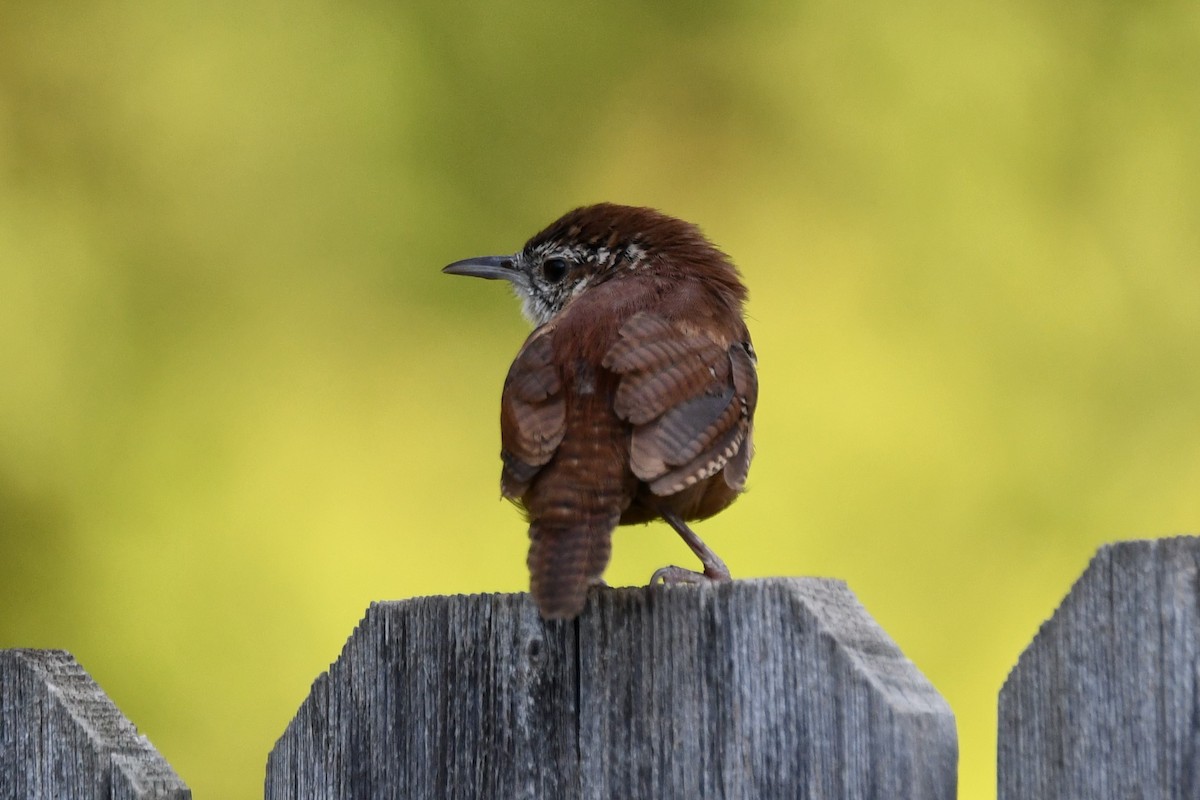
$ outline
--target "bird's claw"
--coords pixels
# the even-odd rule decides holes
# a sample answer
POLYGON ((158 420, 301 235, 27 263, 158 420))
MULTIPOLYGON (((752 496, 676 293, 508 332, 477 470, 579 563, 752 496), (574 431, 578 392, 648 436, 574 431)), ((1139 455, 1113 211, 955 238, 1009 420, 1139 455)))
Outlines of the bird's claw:
POLYGON ((704 572, 697 572, 673 565, 660 568, 653 573, 649 585, 696 585, 725 582, 733 579, 728 570, 722 563, 719 568, 706 568, 704 572))

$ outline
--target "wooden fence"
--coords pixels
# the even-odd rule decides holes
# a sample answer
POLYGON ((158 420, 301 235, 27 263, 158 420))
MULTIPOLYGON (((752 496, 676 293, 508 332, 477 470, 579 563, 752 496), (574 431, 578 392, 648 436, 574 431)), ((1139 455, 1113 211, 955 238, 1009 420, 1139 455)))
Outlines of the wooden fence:
MULTIPOLYGON (((574 623, 543 623, 524 594, 439 597, 373 604, 330 670, 321 676, 267 759, 266 798, 856 798, 948 800, 956 795, 957 739, 951 709, 839 581, 771 578, 707 587, 664 587, 599 591, 574 623)), ((1018 661, 1000 693, 999 800, 1055 798, 1200 798, 1200 538, 1184 537, 1104 546, 1018 661)), ((0 798, 188 798, 188 789, 67 653, 54 651, 0 650, 0 798)))

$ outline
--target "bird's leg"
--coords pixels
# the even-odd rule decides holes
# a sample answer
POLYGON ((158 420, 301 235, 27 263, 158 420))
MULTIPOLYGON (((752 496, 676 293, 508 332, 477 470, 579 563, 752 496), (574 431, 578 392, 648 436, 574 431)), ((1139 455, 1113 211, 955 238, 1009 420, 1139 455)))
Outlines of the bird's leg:
POLYGON ((714 553, 689 527, 681 518, 672 512, 662 512, 661 516, 680 536, 702 563, 704 569, 702 573, 689 570, 673 565, 661 568, 654 573, 650 581, 651 585, 660 584, 673 584, 686 583, 691 584, 728 581, 732 579, 731 573, 721 558, 714 553))

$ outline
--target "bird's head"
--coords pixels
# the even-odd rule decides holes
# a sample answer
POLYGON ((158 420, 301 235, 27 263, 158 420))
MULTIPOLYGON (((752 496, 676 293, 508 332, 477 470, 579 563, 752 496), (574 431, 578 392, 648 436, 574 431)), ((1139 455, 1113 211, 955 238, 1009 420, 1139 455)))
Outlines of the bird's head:
POLYGON ((746 293, 731 262, 693 225, 648 208, 599 204, 572 210, 530 239, 520 251, 511 255, 476 257, 455 262, 442 269, 447 273, 510 281, 522 302, 524 315, 537 327, 551 320, 576 296, 589 287, 626 275, 650 275, 666 279, 708 273, 725 285, 739 303, 746 293))

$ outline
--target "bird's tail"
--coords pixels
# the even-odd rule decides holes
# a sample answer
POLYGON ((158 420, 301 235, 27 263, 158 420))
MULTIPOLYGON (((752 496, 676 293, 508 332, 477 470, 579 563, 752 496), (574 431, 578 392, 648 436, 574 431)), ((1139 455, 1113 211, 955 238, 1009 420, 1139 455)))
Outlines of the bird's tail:
POLYGON ((543 619, 573 619, 584 607, 589 587, 600 580, 611 554, 611 535, 618 522, 619 514, 576 517, 572 519, 545 518, 536 520, 530 526, 531 543, 528 558, 531 581, 531 592, 543 619))

